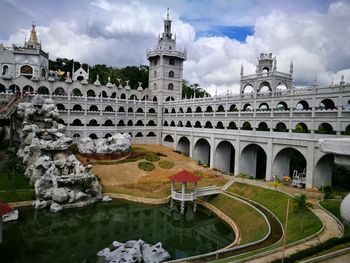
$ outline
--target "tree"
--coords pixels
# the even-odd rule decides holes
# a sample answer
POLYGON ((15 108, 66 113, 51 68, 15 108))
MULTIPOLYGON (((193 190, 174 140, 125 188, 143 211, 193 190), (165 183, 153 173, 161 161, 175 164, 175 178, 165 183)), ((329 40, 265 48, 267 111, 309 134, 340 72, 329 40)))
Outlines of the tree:
POLYGON ((309 202, 308 204, 307 201, 306 195, 302 194, 302 195, 295 196, 293 199, 293 206, 294 212, 298 213, 300 216, 301 226, 301 230, 303 234, 304 231, 304 219, 305 213, 309 207, 313 207, 312 206, 309 202))
POLYGON ((187 98, 189 99, 193 97, 198 98, 206 97, 210 97, 210 94, 202 88, 199 87, 199 84, 196 83, 192 84, 185 80, 183 80, 182 89, 182 96, 183 98, 187 98))

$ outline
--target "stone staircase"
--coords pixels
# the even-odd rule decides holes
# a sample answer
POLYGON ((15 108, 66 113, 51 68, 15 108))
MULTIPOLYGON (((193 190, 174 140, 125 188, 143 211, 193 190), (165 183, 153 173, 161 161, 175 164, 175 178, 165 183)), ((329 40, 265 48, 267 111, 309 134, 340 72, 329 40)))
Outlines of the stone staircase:
POLYGON ((25 97, 15 96, 14 94, 14 96, 9 99, 11 100, 5 101, 7 100, 1 102, 0 107, 0 119, 9 119, 11 116, 16 110, 17 105, 21 102, 28 101, 29 99, 29 97, 25 97))

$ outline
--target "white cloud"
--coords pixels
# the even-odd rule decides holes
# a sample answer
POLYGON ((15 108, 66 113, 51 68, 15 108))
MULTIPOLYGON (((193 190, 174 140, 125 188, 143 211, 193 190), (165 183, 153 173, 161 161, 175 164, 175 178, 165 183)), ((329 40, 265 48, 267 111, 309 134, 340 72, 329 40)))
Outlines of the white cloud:
MULTIPOLYGON (((267 0, 264 6, 253 7, 249 4, 240 4, 238 8, 254 8, 247 11, 248 17, 236 10, 232 13, 233 7, 228 1, 208 2, 208 6, 198 6, 198 10, 193 10, 193 3, 183 0, 178 3, 173 1, 165 1, 164 5, 174 6, 171 15, 173 22, 173 31, 176 35, 179 48, 186 47, 188 51, 188 59, 184 66, 184 78, 193 83, 198 83, 212 94, 216 93, 239 92, 240 67, 243 62, 245 75, 255 73, 256 57, 262 52, 272 52, 277 56, 278 70, 288 72, 291 59, 293 59, 296 84, 312 83, 317 73, 318 82, 323 85, 329 84, 332 78, 339 83, 341 75, 345 75, 345 80, 350 82, 350 4, 344 1, 332 2, 326 11, 322 12, 318 10, 303 11, 302 5, 292 12, 288 12, 286 7, 273 5, 267 0), (227 37, 196 37, 195 27, 201 27, 200 22, 193 25, 183 20, 185 16, 199 20, 208 14, 208 20, 228 26, 230 19, 240 24, 254 23, 254 35, 248 36, 243 43, 227 37), (276 6, 273 11, 270 6, 276 6), (213 21, 216 15, 218 21, 213 21)), ((81 15, 61 18, 55 17, 46 24, 37 28, 45 50, 50 52, 50 58, 67 57, 91 64, 101 63, 114 66, 137 65, 147 63, 145 56, 146 50, 155 46, 158 33, 162 31, 162 21, 165 15, 165 7, 155 1, 150 0, 146 3, 142 1, 119 1, 97 0, 82 6, 81 15)), ((29 27, 13 33, 5 42, 9 45, 13 43, 23 44, 24 37, 29 35, 29 27)))

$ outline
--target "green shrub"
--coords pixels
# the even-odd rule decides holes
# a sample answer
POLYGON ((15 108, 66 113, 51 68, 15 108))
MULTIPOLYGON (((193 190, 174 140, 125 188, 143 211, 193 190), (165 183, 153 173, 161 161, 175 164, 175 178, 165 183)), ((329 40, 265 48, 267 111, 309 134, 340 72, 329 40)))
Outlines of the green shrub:
POLYGON ((140 162, 138 165, 138 167, 142 170, 147 171, 151 171, 155 169, 155 165, 153 163, 149 162, 140 162))
POLYGON ((174 163, 170 161, 166 160, 163 160, 158 163, 158 164, 161 168, 166 169, 172 169, 170 168, 174 167, 174 163))
POLYGON ((156 154, 152 152, 149 152, 145 154, 145 160, 149 161, 150 162, 156 162, 160 160, 160 157, 156 154))
POLYGON ((325 186, 322 188, 323 194, 324 192, 324 197, 325 199, 329 199, 332 198, 332 187, 330 186, 325 186))
POLYGON ((94 177, 87 177, 89 178, 82 179, 76 182, 77 187, 82 191, 84 192, 86 189, 90 188, 92 182, 96 180, 95 179, 94 177))
POLYGON ((77 154, 79 153, 78 144, 74 143, 70 145, 69 144, 68 150, 73 154, 77 154))

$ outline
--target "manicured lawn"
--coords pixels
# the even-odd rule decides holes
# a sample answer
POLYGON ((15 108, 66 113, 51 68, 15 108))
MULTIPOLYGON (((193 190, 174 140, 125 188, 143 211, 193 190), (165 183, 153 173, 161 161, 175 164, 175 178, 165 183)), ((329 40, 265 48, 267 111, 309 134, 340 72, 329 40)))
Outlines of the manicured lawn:
POLYGON ((7 203, 14 202, 24 201, 33 200, 35 199, 34 196, 35 195, 34 190, 28 190, 24 191, 12 191, 14 192, 8 191, 4 192, 0 192, 0 201, 7 202, 7 203))
MULTIPOLYGON (((321 206, 328 210, 330 212, 335 216, 342 222, 343 221, 340 214, 340 205, 342 200, 327 200, 327 199, 320 202, 321 206)), ((350 226, 345 225, 344 228, 344 236, 350 236, 350 226)))
POLYGON ((16 173, 12 173, 12 171, 10 171, 3 166, 3 167, 0 168, 0 191, 15 190, 32 188, 29 184, 29 179, 24 176, 23 172, 16 173))
MULTIPOLYGON (((277 216, 283 225, 285 224, 286 209, 287 205, 287 200, 292 198, 287 195, 277 191, 272 190, 250 185, 236 182, 229 187, 228 191, 239 195, 263 205, 264 206, 277 216)), ((315 233, 321 229, 322 225, 321 221, 309 210, 305 213, 304 224, 304 232, 301 231, 301 222, 299 214, 295 213, 292 208, 293 203, 291 199, 290 205, 291 204, 289 216, 288 228, 287 243, 290 243, 302 239, 311 235, 315 233)))
POLYGON ((258 212, 251 207, 237 200, 221 194, 219 194, 211 200, 209 202, 232 219, 237 225, 241 233, 241 237, 242 239, 240 244, 244 244, 252 242, 260 239, 264 237, 268 232, 268 228, 264 219, 258 212))

